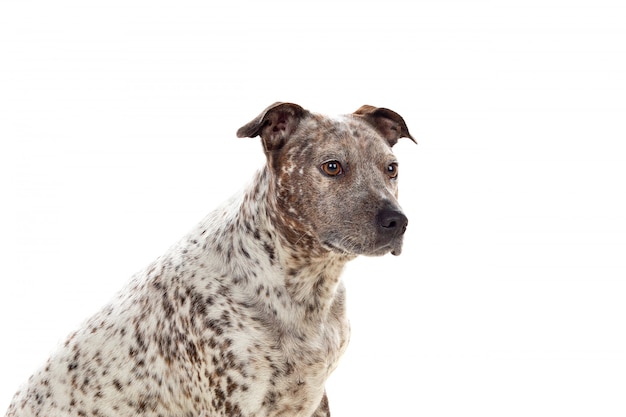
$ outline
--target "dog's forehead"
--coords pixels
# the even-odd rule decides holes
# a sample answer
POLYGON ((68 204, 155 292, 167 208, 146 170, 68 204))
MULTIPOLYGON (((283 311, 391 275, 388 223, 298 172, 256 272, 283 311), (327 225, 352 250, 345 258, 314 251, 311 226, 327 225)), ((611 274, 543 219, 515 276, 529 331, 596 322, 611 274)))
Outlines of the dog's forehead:
POLYGON ((391 148, 388 143, 373 127, 363 120, 352 115, 340 115, 330 116, 318 114, 314 114, 300 124, 298 136, 301 142, 295 146, 304 146, 310 151, 324 152, 335 151, 340 151, 344 153, 369 155, 371 157, 393 155, 391 148))

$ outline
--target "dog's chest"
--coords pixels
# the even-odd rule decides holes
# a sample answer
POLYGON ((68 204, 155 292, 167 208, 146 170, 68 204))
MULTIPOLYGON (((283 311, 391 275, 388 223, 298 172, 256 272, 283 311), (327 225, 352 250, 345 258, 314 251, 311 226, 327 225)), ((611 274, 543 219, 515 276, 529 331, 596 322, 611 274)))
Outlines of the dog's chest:
POLYGON ((325 321, 303 326, 299 329, 280 329, 275 321, 257 318, 251 313, 245 321, 245 330, 226 337, 231 343, 225 354, 221 355, 226 359, 224 370, 220 370, 220 364, 213 368, 209 383, 215 384, 216 373, 221 375, 221 380, 229 401, 239 407, 244 415, 290 416, 311 415, 319 403, 324 393, 324 385, 327 378, 335 367, 347 344, 349 328, 345 316, 331 316, 325 321))
MULTIPOLYGON (((163 280, 163 285, 151 285, 159 293, 150 297, 151 303, 172 305, 164 310, 174 312, 168 320, 180 329, 173 352, 165 356, 175 361, 183 385, 177 391, 188 392, 187 397, 197 403, 187 403, 185 410, 213 410, 215 414, 251 416, 311 416, 324 396, 324 383, 336 366, 347 345, 349 328, 345 312, 345 291, 338 278, 342 265, 336 262, 312 263, 297 267, 278 263, 284 250, 264 232, 255 233, 251 224, 251 232, 230 232, 225 226, 210 234, 203 229, 190 237, 184 245, 176 248, 174 256, 163 262, 165 268, 148 274, 148 281, 163 280), (202 266, 189 268, 192 259, 204 259, 202 266), (201 245, 203 236, 211 236, 207 246, 201 245), (163 291, 167 291, 167 304, 162 301, 163 291), (193 375, 191 382, 185 375, 193 375)), ((158 328, 151 328, 146 333, 161 333, 158 328)))

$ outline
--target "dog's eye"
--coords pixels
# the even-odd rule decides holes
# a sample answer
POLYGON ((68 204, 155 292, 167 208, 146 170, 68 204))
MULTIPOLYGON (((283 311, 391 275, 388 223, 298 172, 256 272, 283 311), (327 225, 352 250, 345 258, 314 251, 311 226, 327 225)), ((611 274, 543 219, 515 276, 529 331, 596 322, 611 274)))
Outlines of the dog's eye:
POLYGON ((397 178, 398 174, 398 164, 396 163, 391 163, 391 164, 387 166, 387 175, 392 179, 393 179, 397 178))
POLYGON ((321 165, 321 169, 323 172, 325 174, 332 177, 337 176, 343 173, 343 169, 341 165, 338 161, 330 161, 326 162, 321 165))

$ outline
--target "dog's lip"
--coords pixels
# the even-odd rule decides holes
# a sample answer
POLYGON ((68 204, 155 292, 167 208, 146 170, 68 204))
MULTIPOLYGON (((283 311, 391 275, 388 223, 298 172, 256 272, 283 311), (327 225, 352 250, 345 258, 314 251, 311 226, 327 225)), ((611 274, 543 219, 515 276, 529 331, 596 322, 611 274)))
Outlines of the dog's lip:
POLYGON ((324 246, 328 249, 342 254, 349 255, 380 256, 385 254, 390 253, 395 256, 401 255, 402 249, 402 239, 398 239, 391 242, 381 245, 373 247, 369 250, 364 251, 360 250, 353 249, 340 247, 334 244, 329 241, 323 241, 322 244, 324 246))
POLYGON ((387 251, 388 252, 395 256, 399 256, 402 252, 402 242, 398 242, 400 243, 395 243, 388 245, 384 247, 387 251))
POLYGON ((383 254, 390 253, 395 256, 399 256, 402 252, 403 244, 403 240, 402 236, 396 238, 391 241, 384 244, 376 247, 372 252, 376 254, 383 254))
POLYGON ((343 248, 341 248, 335 245, 329 241, 322 241, 322 246, 329 250, 341 253, 342 254, 348 255, 352 255, 352 253, 347 250, 343 248))

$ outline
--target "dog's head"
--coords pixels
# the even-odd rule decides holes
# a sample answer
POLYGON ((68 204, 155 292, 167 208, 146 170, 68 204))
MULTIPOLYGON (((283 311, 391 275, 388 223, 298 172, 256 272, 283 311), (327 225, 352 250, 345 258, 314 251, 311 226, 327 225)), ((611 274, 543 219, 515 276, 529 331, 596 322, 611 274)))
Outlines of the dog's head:
POLYGON ((363 106, 352 114, 336 117, 329 117, 310 112, 293 103, 275 103, 266 109, 256 118, 238 130, 238 137, 261 137, 272 178, 272 185, 276 199, 272 204, 280 221, 283 233, 293 245, 303 242, 342 254, 353 255, 382 255, 389 252, 398 256, 402 248, 402 240, 408 221, 397 202, 398 190, 398 163, 391 149, 402 137, 413 139, 402 117, 390 109, 363 106))

